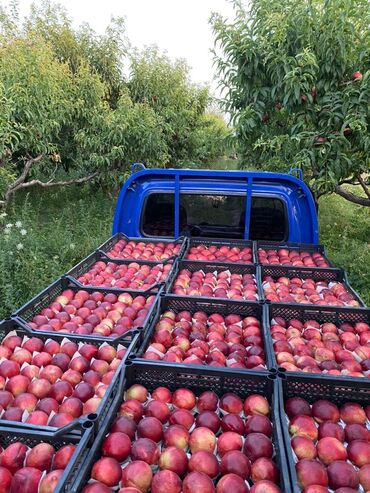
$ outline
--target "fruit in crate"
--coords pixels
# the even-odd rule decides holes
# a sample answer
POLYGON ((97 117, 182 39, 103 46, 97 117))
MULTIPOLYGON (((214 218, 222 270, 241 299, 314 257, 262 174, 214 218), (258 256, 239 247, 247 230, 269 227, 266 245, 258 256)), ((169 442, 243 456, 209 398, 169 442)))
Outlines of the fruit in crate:
POLYGON ((114 346, 106 343, 98 345, 72 342, 65 338, 58 342, 56 340, 14 335, 9 335, 3 339, 0 350, 8 349, 7 358, 3 357, 0 363, 0 376, 4 381, 0 391, 1 421, 18 421, 41 426, 45 425, 61 427, 82 416, 96 411, 114 375, 121 364, 127 349, 121 344, 114 346), (13 361, 15 356, 18 362, 13 361))
POLYGON ((301 250, 284 248, 276 249, 269 249, 259 248, 257 252, 258 256, 258 261, 263 265, 280 265, 298 267, 326 268, 330 267, 329 263, 321 253, 317 252, 311 253, 301 250))
POLYGON ((243 316, 236 314, 223 315, 216 313, 208 314, 204 312, 198 312, 192 313, 187 311, 177 312, 170 310, 164 310, 156 325, 150 342, 143 356, 146 359, 153 359, 179 363, 262 370, 266 369, 264 346, 260 321, 254 316, 243 316))
MULTIPOLYGON (((336 323, 327 322, 321 323, 315 320, 285 319, 277 315, 270 320, 270 330, 276 359, 278 364, 287 371, 319 373, 334 375, 356 377, 366 377, 370 375, 369 369, 370 355, 370 325, 364 321, 336 323)), ((355 317, 361 320, 360 314, 355 317)))
MULTIPOLYGON (((29 326, 35 330, 51 332, 70 333, 82 335, 92 335, 112 337, 117 337, 123 335, 131 329, 142 325, 145 321, 151 307, 155 300, 155 295, 145 297, 141 295, 135 296, 128 293, 115 294, 111 293, 94 292, 90 293, 86 291, 67 289, 62 292, 48 307, 43 309, 28 322, 29 326)), ((46 356, 38 356, 43 359, 44 365, 46 361, 46 356)))
POLYGON ((172 263, 153 265, 143 265, 133 262, 126 264, 119 264, 111 262, 97 261, 90 270, 78 277, 78 281, 85 285, 100 287, 106 287, 122 289, 139 290, 144 291, 150 289, 153 285, 165 281, 172 267, 172 263))
POLYGON ((121 239, 107 252, 107 256, 118 259, 129 259, 153 261, 158 261, 165 260, 180 253, 181 247, 181 243, 165 242, 147 242, 121 239))
POLYGON ((299 486, 305 491, 320 492, 319 486, 338 492, 354 491, 360 492, 361 475, 366 483, 370 466, 370 437, 369 424, 364 407, 354 402, 346 402, 339 405, 327 399, 321 399, 310 403, 299 397, 292 397, 285 402, 285 409, 290 420, 288 426, 291 437, 292 452, 296 460, 296 470, 299 486))
POLYGON ((216 271, 206 272, 200 270, 192 272, 187 269, 181 269, 173 285, 172 293, 179 295, 226 298, 237 300, 245 300, 254 301, 258 299, 257 288, 254 274, 248 274, 232 273, 228 270, 224 270, 220 269, 216 271))
POLYGON ((350 306, 357 307, 361 305, 347 289, 344 283, 337 281, 332 281, 328 282, 324 280, 320 281, 316 281, 310 278, 304 279, 297 277, 290 278, 282 276, 278 278, 274 278, 270 276, 264 276, 262 286, 266 300, 273 302, 294 303, 321 305, 344 306, 350 306))
POLYGON ((62 446, 59 450, 49 443, 41 443, 30 446, 30 438, 25 436, 24 441, 16 441, 5 445, 1 450, 0 457, 0 491, 6 493, 10 492, 19 493, 48 493, 54 491, 58 484, 62 476, 67 465, 66 461, 60 459, 65 453, 65 449, 68 448, 68 461, 72 459, 76 446, 71 444, 62 446))
POLYGON ((223 245, 222 246, 201 244, 190 248, 185 259, 206 262, 219 262, 234 263, 249 264, 253 263, 253 255, 251 247, 243 247, 223 245))
POLYGON ((255 394, 246 397, 229 392, 219 396, 210 390, 202 393, 198 396, 190 389, 178 388, 170 390, 164 387, 157 387, 151 393, 140 384, 133 384, 124 394, 126 401, 121 404, 120 409, 136 395, 138 407, 143 407, 143 417, 136 422, 131 418, 126 418, 126 422, 121 425, 122 416, 117 416, 102 443, 101 450, 101 457, 97 457, 91 472, 91 479, 82 491, 88 493, 111 491, 118 491, 124 493, 231 493, 248 493, 252 485, 257 493, 269 492, 274 493, 281 493, 279 486, 279 471, 274 459, 272 439, 265 434, 250 432, 247 424, 256 417, 269 421, 269 436, 272 425, 268 417, 270 411, 269 404, 265 397, 255 394), (163 438, 146 447, 141 447, 141 432, 144 423, 148 420, 147 409, 154 401, 168 407, 168 415, 161 424, 163 428, 163 438), (242 422, 240 433, 220 430, 215 434, 211 427, 206 425, 198 426, 199 418, 204 413, 214 413, 220 422, 222 416, 235 416, 242 422), (172 424, 171 417, 180 412, 191 415, 193 424, 189 428, 183 424, 172 424), (131 422, 135 431, 130 437, 122 430, 127 428, 127 420, 131 422), (242 451, 243 443, 247 443, 246 451, 250 458, 242 451), (145 451, 138 458, 138 449, 145 451), (123 441, 121 435, 125 436, 123 441))

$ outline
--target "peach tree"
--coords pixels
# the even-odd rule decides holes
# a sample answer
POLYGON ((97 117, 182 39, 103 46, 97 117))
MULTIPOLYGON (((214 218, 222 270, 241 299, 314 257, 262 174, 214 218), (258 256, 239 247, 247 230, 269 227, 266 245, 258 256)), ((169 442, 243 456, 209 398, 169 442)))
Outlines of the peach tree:
POLYGON ((317 198, 321 195, 334 192, 357 204, 370 207, 369 173, 370 169, 370 12, 368 0, 251 0, 245 7, 241 1, 234 0, 235 18, 229 21, 217 14, 213 15, 211 21, 215 37, 215 61, 220 79, 224 108, 231 116, 242 167, 286 171, 291 167, 300 167, 310 182, 317 198), (358 187, 347 187, 353 183, 358 187))

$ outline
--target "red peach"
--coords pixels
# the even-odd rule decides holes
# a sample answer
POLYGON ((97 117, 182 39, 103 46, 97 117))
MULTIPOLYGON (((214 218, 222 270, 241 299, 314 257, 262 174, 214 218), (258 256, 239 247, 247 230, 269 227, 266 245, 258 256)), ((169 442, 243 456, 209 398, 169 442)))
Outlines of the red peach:
POLYGON ((42 471, 35 468, 29 467, 24 467, 18 470, 14 475, 12 479, 11 486, 11 493, 37 493, 40 480, 42 476, 42 471))
POLYGON ((249 460, 241 451, 237 450, 231 450, 223 455, 221 459, 221 474, 223 475, 231 473, 239 475, 242 479, 247 479, 250 473, 250 468, 251 468, 249 460))
MULTIPOLYGON (((168 470, 163 470, 158 472, 154 475, 151 487, 151 493, 181 493, 182 489, 182 484, 181 480, 177 474, 172 471, 168 470)), ((123 488, 122 493, 126 493, 123 488)), ((132 492, 127 491, 127 493, 131 493, 132 492)), ((135 490, 138 492, 141 490, 135 490)), ((133 490, 132 493, 135 493, 133 490)))
POLYGON ((243 451, 252 462, 261 457, 271 458, 273 453, 273 449, 272 444, 270 439, 261 433, 250 433, 246 438, 244 442, 243 451))
POLYGON ((251 395, 246 398, 244 402, 244 411, 247 416, 254 415, 258 414, 268 416, 270 411, 269 405, 267 399, 261 395, 255 394, 256 395, 251 395))
POLYGON ((370 443, 363 440, 354 440, 348 444, 347 448, 348 458, 352 463, 358 467, 361 467, 366 464, 370 463, 370 443))
POLYGON ((346 402, 340 409, 340 418, 347 424, 351 424, 355 423, 360 424, 365 424, 367 419, 366 414, 364 410, 361 405, 357 404, 358 403, 346 402))
POLYGON ((107 486, 113 487, 118 485, 122 475, 121 468, 119 463, 116 459, 109 457, 104 457, 95 462, 91 473, 91 477, 96 480, 101 482, 107 486))
POLYGON ((235 474, 231 473, 227 474, 220 479, 217 484, 216 491, 218 493, 225 493, 231 491, 237 493, 248 493, 249 489, 246 484, 244 480, 239 476, 235 474))
POLYGON ((299 460, 302 459, 312 459, 316 458, 317 454, 316 448, 314 442, 310 439, 305 437, 299 436, 295 436, 291 441, 291 445, 293 449, 295 454, 299 460))
POLYGON ((243 445, 243 441, 240 435, 234 432, 223 432, 218 438, 217 442, 217 446, 218 452, 221 457, 228 452, 232 450, 241 450, 243 445))
POLYGON ((213 483, 211 479, 206 474, 199 472, 194 471, 187 475, 183 482, 183 493, 200 493, 198 492, 207 493, 215 493, 215 488, 213 483))
POLYGON ((134 439, 137 427, 137 426, 134 420, 130 418, 125 416, 121 416, 116 419, 111 428, 111 433, 116 432, 121 432, 129 436, 130 440, 134 439))
POLYGON ((299 436, 308 438, 314 441, 317 440, 318 435, 318 431, 314 420, 310 416, 304 415, 295 415, 291 420, 289 426, 289 431, 292 436, 299 436))
POLYGON ((217 439, 215 435, 209 428, 203 427, 198 427, 200 428, 195 428, 190 437, 189 444, 192 454, 200 450, 204 450, 213 453, 216 447, 217 439))
POLYGON ((152 440, 148 438, 138 438, 133 444, 131 450, 131 456, 133 460, 138 460, 143 461, 150 465, 154 465, 157 464, 160 456, 160 451, 157 444, 152 440))
POLYGON ((188 464, 189 471, 191 472, 195 471, 204 473, 205 474, 212 478, 218 476, 219 472, 219 465, 217 459, 213 453, 208 452, 204 450, 199 451, 194 453, 191 457, 188 464))
POLYGON ((327 472, 323 464, 315 460, 304 459, 299 461, 296 465, 296 469, 298 481, 301 488, 305 488, 311 485, 328 486, 328 477, 327 472))
POLYGON ((33 447, 28 454, 26 459, 25 466, 35 468, 41 471, 50 471, 55 450, 53 446, 47 443, 40 443, 33 447))
POLYGON ((19 442, 15 442, 10 445, 1 453, 0 458, 0 466, 7 468, 10 472, 14 474, 18 469, 22 468, 24 463, 27 451, 27 446, 19 442))
POLYGON ((171 470, 180 476, 181 476, 186 472, 188 465, 188 458, 183 450, 175 447, 168 447, 163 450, 160 456, 159 461, 159 466, 161 470, 166 469, 171 470))
POLYGON ((353 488, 357 489, 359 482, 358 474, 354 467, 350 464, 344 461, 335 461, 330 464, 327 469, 328 476, 329 480, 329 485, 333 490, 337 490, 338 488, 345 487, 353 488))
POLYGON ((346 449, 340 441, 335 438, 331 437, 326 437, 319 440, 317 444, 317 450, 318 456, 323 463, 327 465, 335 461, 345 461, 347 458, 347 454, 346 449))
POLYGON ((60 469, 48 473, 41 481, 39 488, 38 493, 53 493, 55 490, 60 480, 64 473, 64 471, 60 469))
POLYGON ((56 453, 54 457, 53 464, 53 469, 57 470, 60 469, 64 469, 66 468, 74 453, 76 448, 76 446, 72 444, 68 444, 60 448, 56 453))
MULTIPOLYGON (((145 415, 150 417, 151 416, 156 418, 163 423, 166 423, 169 418, 170 414, 170 411, 166 403, 162 402, 158 400, 151 400, 147 405, 145 409, 145 415)), ((174 411, 176 412, 180 412, 180 410, 178 411, 174 411)))

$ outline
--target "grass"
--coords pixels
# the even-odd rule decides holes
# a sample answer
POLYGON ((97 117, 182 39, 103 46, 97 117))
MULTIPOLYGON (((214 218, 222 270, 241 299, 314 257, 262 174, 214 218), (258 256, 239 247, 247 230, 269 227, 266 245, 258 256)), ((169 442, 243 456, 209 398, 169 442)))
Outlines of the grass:
MULTIPOLYGON (((115 200, 102 191, 92 189, 87 186, 55 191, 38 189, 26 194, 19 194, 7 212, 7 216, 0 220, 4 226, 10 223, 11 227, 0 230, 0 319, 8 315, 68 270, 110 236, 115 200)), ((321 241, 327 248, 329 256, 337 266, 341 266, 348 271, 351 283, 370 306, 370 243, 370 217, 369 210, 349 203, 336 195, 321 198, 319 210, 321 241)))

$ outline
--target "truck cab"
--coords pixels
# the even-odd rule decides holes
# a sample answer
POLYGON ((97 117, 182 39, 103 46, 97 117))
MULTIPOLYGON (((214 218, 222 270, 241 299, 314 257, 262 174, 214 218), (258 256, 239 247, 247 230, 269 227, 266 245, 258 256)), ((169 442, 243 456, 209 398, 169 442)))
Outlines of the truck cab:
POLYGON ((113 225, 113 234, 121 232, 131 237, 144 237, 177 238, 181 236, 273 241, 283 243, 289 242, 319 244, 317 215, 313 197, 309 188, 300 177, 288 174, 248 171, 224 171, 181 169, 146 169, 142 164, 135 164, 131 175, 122 187, 116 207, 113 225))

